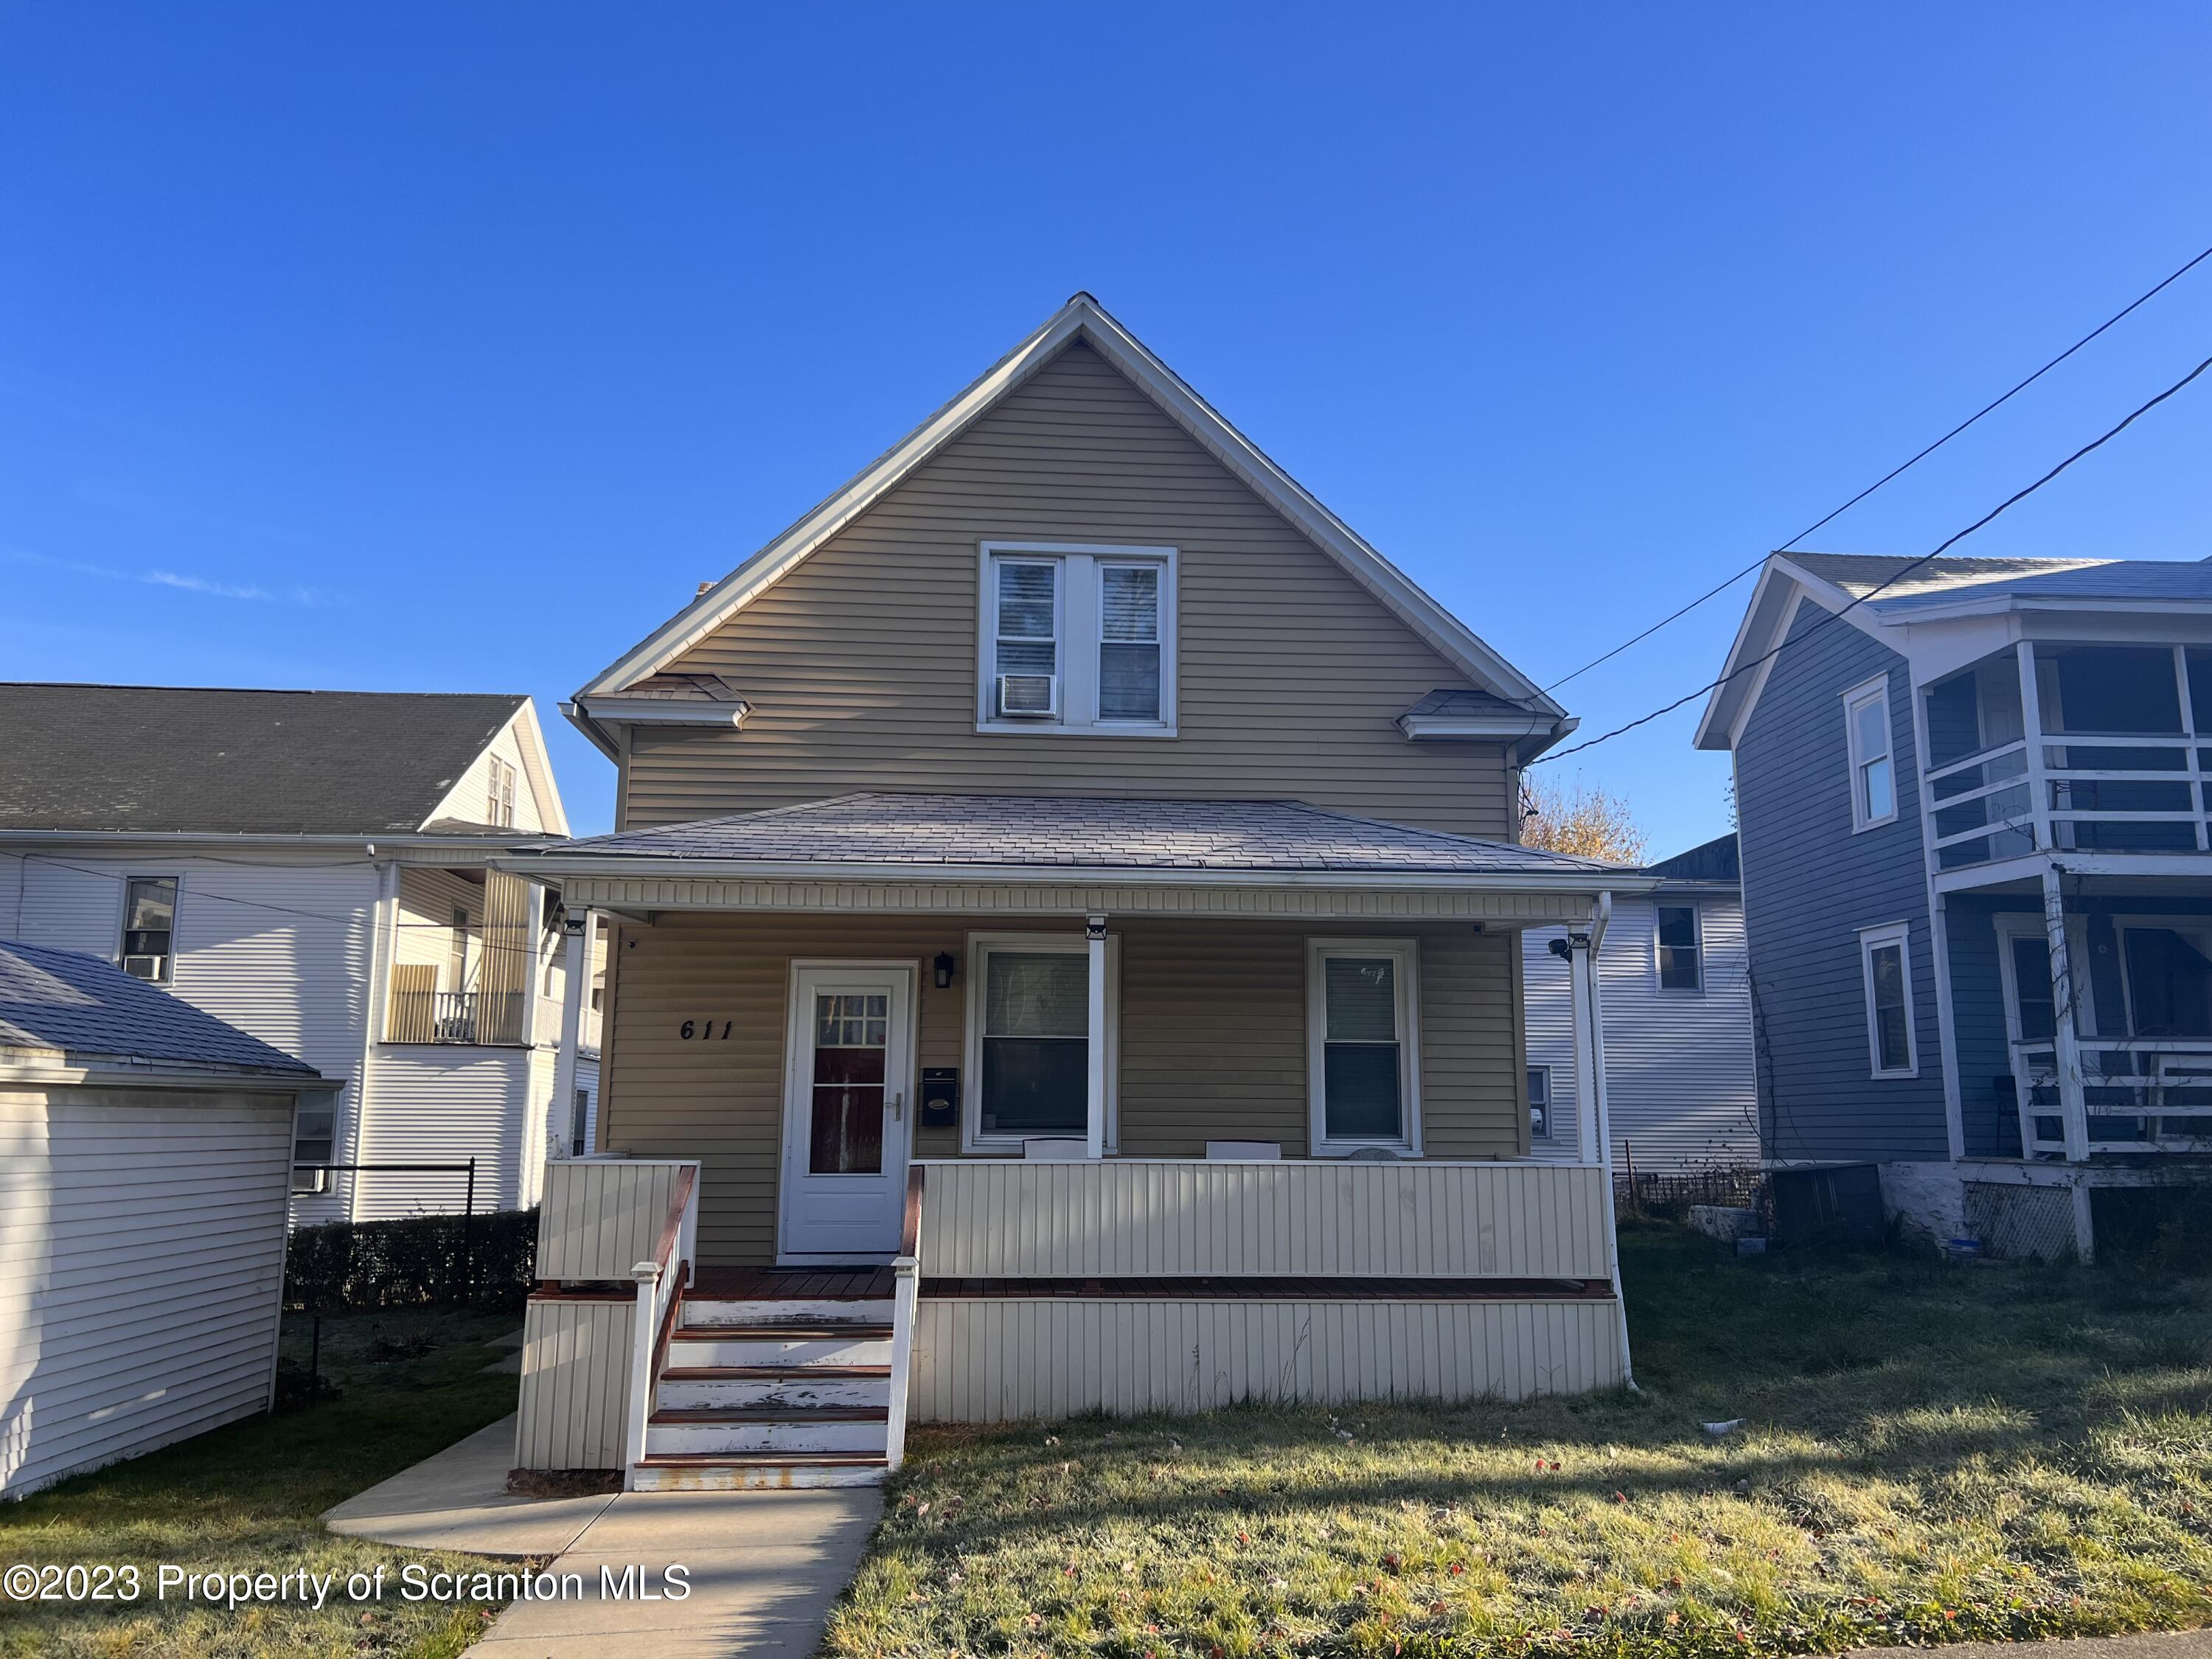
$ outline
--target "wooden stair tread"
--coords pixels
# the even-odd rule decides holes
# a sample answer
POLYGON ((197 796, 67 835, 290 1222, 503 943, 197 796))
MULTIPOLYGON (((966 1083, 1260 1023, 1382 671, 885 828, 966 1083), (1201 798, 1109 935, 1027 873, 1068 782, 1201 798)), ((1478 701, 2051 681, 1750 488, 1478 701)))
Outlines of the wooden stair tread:
POLYGON ((749 1468, 835 1467, 888 1467, 887 1455, 861 1452, 730 1452, 718 1453, 648 1454, 639 1460, 638 1467, 749 1468))
POLYGON ((680 1382, 816 1380, 888 1380, 891 1368, 888 1365, 734 1365, 727 1366, 670 1366, 660 1372, 661 1380, 680 1382))
POLYGON ((849 1323, 817 1324, 774 1324, 678 1326, 672 1334, 672 1340, 824 1340, 849 1339, 868 1340, 888 1340, 894 1332, 891 1324, 854 1322, 849 1323))
POLYGON ((690 1425, 778 1424, 800 1425, 837 1422, 889 1422, 887 1407, 664 1407, 653 1411, 648 1423, 690 1425))

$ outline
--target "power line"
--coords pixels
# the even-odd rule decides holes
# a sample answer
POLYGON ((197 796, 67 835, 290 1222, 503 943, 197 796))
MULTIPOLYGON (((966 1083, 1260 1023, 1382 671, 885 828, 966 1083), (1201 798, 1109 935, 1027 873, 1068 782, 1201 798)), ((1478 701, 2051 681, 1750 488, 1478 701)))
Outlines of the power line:
POLYGON ((2209 246, 2118 312, 1987 404, 1841 504, 1734 574, 1633 636, 1542 689, 1547 695, 1654 635, 1757 571, 1772 554, 1784 553, 1860 502, 1950 441, 2075 354, 2212 255, 2209 246))
MULTIPOLYGON (((1930 551, 1907 562, 1893 574, 1833 612, 1825 612, 1796 640, 1802 641, 1869 600, 1981 528, 2021 500, 2036 492, 2075 464, 2120 434, 2141 416, 2174 395, 2212 368, 2212 358, 2207 358, 2174 383, 2131 412, 2119 422, 1930 551)), ((1531 760, 1529 766, 1548 763, 1593 747, 1656 720, 1776 658, 1793 641, 1786 638, 1767 652, 1662 707, 1587 741, 1531 760)))

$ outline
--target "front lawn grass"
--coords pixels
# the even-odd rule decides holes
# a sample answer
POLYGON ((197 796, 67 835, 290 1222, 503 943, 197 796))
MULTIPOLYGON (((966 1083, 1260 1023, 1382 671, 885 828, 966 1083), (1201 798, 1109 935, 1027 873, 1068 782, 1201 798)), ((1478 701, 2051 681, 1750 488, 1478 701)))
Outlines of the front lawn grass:
MULTIPOLYGON (((317 1517, 325 1510, 514 1410, 517 1380, 482 1371, 507 1351, 485 1345, 519 1325, 519 1314, 399 1312, 326 1316, 322 1324, 321 1372, 343 1395, 284 1415, 249 1419, 161 1451, 67 1480, 15 1504, 0 1504, 0 1564, 137 1564, 145 1591, 134 1605, 0 1601, 0 1655, 15 1656, 422 1656, 456 1654, 482 1631, 491 1613, 479 1607, 403 1601, 394 1590, 365 1607, 334 1598, 319 1613, 290 1606, 229 1609, 154 1600, 155 1570, 164 1562, 197 1571, 355 1573, 386 1566, 392 1583, 403 1561, 451 1571, 489 1565, 477 1558, 398 1550, 327 1534, 317 1517), (434 1345, 414 1357, 375 1360, 371 1353, 418 1350, 425 1340, 434 1345)), ((308 1321, 287 1319, 282 1351, 304 1365, 307 1358, 308 1321)))
POLYGON ((825 1641, 836 1656, 1376 1654, 1678 1656, 1836 1651, 1850 1646, 2111 1632, 2212 1622, 2212 1281, 2148 1278, 2119 1271, 1948 1265, 1896 1254, 1737 1259, 1699 1237, 1655 1224, 1622 1231, 1637 1374, 1644 1391, 1500 1404, 1233 1409, 1199 1417, 917 1432, 868 1556, 825 1641), (1741 1418, 1741 1428, 1715 1437, 1700 1424, 1741 1418))

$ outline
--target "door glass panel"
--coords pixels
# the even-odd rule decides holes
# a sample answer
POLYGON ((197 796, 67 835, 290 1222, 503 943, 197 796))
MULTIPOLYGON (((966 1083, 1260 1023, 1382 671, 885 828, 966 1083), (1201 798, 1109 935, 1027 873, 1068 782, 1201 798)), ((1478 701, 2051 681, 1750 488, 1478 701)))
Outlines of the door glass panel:
POLYGON ((821 994, 816 997, 811 1101, 810 1172, 815 1174, 875 1174, 882 1171, 889 1018, 886 994, 821 994))
POLYGON ((2124 933, 2132 1035, 2147 1037, 2200 1037, 2212 1036, 2212 959, 2207 959, 2212 936, 2197 931, 2152 927, 2127 928, 2124 933))
POLYGON ((2018 1018, 2022 1040, 2029 1042, 2048 1042, 2054 1036, 2055 1021, 2049 944, 2046 939, 2021 935, 2011 939, 2018 1018))

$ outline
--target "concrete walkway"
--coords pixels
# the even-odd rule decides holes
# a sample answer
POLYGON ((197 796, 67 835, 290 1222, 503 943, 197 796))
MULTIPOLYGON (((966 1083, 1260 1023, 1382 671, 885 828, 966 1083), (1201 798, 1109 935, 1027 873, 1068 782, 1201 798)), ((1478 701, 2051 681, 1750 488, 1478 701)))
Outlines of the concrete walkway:
POLYGON ((558 1557, 546 1571, 581 1579, 580 1598, 513 1602, 471 1650, 507 1659, 606 1659, 609 1643, 658 1655, 777 1656, 809 1659, 832 1602, 850 1579, 881 1509, 876 1487, 743 1492, 652 1492, 548 1500, 514 1497, 503 1489, 514 1452, 514 1419, 509 1416, 325 1513, 330 1531, 410 1547, 507 1557, 558 1557), (661 1599, 605 1595, 609 1577, 619 1583, 629 1569, 661 1599), (669 1567, 682 1566, 690 1592, 679 1601, 665 1597, 669 1567))
POLYGON ((510 1495, 504 1487, 514 1455, 515 1418, 510 1415, 331 1510, 322 1516, 329 1531, 416 1549, 447 1549, 498 1557, 552 1556, 567 1550, 613 1500, 611 1494, 551 1500, 510 1495))

